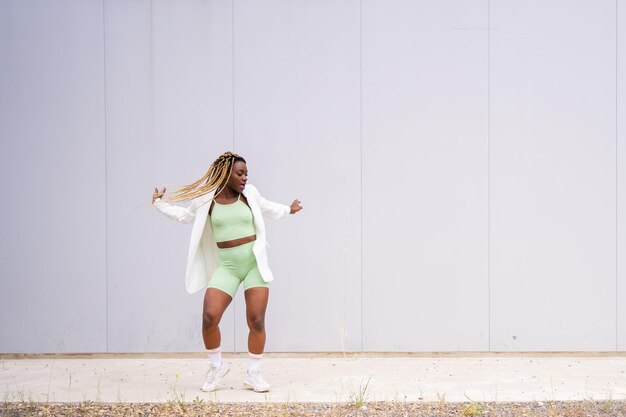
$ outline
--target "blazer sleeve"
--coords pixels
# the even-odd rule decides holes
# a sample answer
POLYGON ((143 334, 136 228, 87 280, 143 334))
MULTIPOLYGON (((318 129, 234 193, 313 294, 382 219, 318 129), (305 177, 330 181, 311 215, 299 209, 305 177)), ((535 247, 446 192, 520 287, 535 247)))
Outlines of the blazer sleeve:
POLYGON ((290 214, 291 208, 290 206, 270 201, 262 197, 256 189, 256 195, 259 206, 264 217, 267 217, 273 219, 278 219, 286 216, 290 214))
POLYGON ((192 201, 189 207, 183 207, 171 204, 164 201, 160 198, 155 200, 154 205, 161 213, 170 218, 179 222, 184 223, 190 223, 194 220, 198 204, 196 199, 192 200, 192 201))

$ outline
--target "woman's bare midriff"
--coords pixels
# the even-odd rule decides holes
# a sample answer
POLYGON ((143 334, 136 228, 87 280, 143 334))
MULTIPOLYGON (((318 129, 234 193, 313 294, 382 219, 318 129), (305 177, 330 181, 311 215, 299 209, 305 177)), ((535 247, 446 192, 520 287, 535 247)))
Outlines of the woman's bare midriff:
POLYGON ((222 249, 225 248, 230 248, 242 245, 253 241, 256 240, 256 235, 253 235, 245 237, 236 239, 222 242, 217 242, 217 247, 222 249))

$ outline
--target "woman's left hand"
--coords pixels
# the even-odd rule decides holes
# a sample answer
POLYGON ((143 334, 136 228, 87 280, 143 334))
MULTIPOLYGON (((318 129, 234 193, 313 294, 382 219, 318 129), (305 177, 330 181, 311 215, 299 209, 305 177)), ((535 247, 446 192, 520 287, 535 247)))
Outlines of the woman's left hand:
POLYGON ((303 207, 300 204, 300 200, 296 199, 291 203, 290 209, 291 207, 290 214, 294 214, 301 210, 302 210, 303 207))

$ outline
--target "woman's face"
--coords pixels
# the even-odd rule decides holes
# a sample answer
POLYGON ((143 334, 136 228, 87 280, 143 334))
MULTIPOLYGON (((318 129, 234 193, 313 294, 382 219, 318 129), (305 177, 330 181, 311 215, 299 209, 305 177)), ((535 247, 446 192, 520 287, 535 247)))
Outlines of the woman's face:
POLYGON ((227 186, 237 193, 241 193, 244 189, 247 181, 247 177, 248 173, 246 163, 242 161, 238 161, 234 164, 230 178, 228 179, 227 186))

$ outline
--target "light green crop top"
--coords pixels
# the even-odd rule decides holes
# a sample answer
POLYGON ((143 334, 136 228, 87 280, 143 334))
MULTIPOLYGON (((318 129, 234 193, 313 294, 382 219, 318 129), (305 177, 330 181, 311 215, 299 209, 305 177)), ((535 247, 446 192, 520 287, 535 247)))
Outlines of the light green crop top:
POLYGON ((249 207, 240 199, 241 195, 236 202, 229 204, 220 204, 214 201, 214 205, 211 214, 211 223, 214 236, 216 242, 222 242, 236 239, 254 235, 256 234, 252 213, 249 207))

